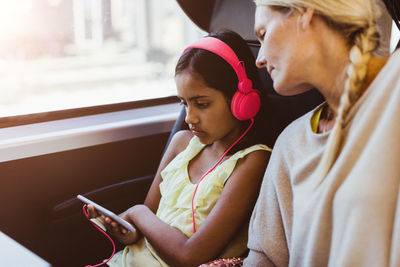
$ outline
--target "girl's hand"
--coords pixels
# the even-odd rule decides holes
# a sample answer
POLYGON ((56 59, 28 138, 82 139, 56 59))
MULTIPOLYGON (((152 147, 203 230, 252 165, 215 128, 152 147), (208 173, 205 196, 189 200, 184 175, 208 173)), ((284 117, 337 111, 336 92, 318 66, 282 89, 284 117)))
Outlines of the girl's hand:
POLYGON ((93 206, 89 204, 88 206, 87 204, 87 212, 88 216, 90 219, 95 218, 99 219, 99 217, 105 217, 97 211, 93 206))
POLYGON ((134 243, 138 241, 141 236, 137 231, 132 232, 127 230, 109 217, 105 217, 104 222, 108 233, 109 233, 119 240, 122 244, 127 245, 133 244, 134 243))
MULTIPOLYGON (((122 244, 127 245, 135 243, 141 236, 137 231, 133 232, 127 230, 121 226, 116 222, 109 217, 105 216, 96 210, 92 205, 88 205, 87 208, 88 217, 91 219, 95 219, 101 223, 106 229, 107 233, 109 233, 120 241, 122 244)), ((123 216, 124 213, 120 215, 122 218, 126 220, 123 216)))

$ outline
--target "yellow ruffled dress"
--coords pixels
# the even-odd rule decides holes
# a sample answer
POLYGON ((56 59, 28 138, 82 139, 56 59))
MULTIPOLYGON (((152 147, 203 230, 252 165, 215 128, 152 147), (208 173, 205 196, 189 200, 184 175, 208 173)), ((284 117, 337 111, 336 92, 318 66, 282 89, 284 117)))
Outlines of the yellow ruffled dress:
MULTIPOLYGON (((160 191, 162 195, 156 215, 162 220, 168 224, 180 230, 188 237, 193 236, 191 208, 191 202, 196 184, 191 183, 188 173, 188 163, 205 147, 195 135, 189 143, 186 149, 176 156, 161 173, 163 181, 160 184, 160 191)), ((230 176, 235 167, 237 161, 253 151, 260 150, 272 151, 266 145, 258 144, 237 152, 218 166, 202 181, 198 187, 194 201, 195 211, 196 229, 199 229, 216 203, 222 192, 225 183, 230 176)), ((168 266, 157 254, 148 241, 145 238, 136 243, 125 247, 125 249, 117 253, 107 265, 113 266, 148 267, 168 266)), ((247 248, 247 226, 245 226, 235 238, 225 249, 220 257, 230 257, 243 255, 247 248)))

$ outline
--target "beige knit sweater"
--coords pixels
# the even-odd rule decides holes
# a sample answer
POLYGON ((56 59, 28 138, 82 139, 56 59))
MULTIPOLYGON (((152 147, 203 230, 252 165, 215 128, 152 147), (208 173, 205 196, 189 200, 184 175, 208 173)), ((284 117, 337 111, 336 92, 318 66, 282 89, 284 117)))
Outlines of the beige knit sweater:
POLYGON ((244 261, 244 266, 359 266, 400 266, 400 102, 400 51, 396 51, 392 56, 361 98, 352 108, 345 122, 342 148, 336 161, 326 177, 318 182, 310 178, 322 155, 329 133, 317 134, 311 131, 310 121, 313 111, 300 118, 287 127, 278 139, 274 149, 265 175, 260 194, 250 222, 248 245, 250 249, 249 257, 244 261))

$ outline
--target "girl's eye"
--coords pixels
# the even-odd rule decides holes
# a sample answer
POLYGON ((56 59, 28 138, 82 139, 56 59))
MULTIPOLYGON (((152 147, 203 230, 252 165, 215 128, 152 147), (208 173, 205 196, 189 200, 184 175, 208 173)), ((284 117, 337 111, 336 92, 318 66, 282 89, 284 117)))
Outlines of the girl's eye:
POLYGON ((209 105, 209 103, 200 103, 198 102, 197 104, 198 108, 203 109, 207 108, 209 105))

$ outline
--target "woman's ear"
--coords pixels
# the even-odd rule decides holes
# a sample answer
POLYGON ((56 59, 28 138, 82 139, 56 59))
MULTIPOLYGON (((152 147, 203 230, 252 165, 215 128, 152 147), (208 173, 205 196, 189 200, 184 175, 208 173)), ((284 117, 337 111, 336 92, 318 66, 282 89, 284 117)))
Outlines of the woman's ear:
POLYGON ((314 13, 314 9, 309 7, 308 7, 300 14, 298 19, 302 29, 305 30, 310 26, 314 13))

